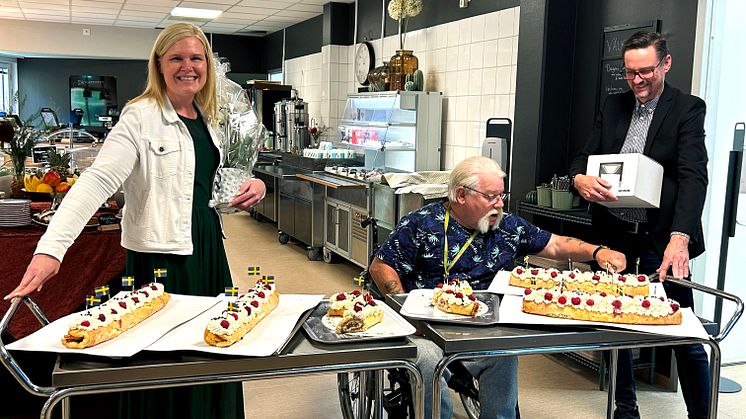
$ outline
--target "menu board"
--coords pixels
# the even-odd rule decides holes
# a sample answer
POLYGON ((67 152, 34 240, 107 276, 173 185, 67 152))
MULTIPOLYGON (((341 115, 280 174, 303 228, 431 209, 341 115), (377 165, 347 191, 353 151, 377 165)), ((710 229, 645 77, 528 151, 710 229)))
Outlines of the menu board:
POLYGON ((599 95, 597 105, 597 109, 601 106, 608 95, 620 93, 629 90, 627 80, 622 77, 621 72, 624 66, 622 50, 624 42, 635 33, 642 30, 658 32, 660 27, 660 19, 655 21, 639 24, 631 24, 608 27, 604 28, 603 37, 603 49, 601 54, 600 71, 601 71, 600 80, 599 95))

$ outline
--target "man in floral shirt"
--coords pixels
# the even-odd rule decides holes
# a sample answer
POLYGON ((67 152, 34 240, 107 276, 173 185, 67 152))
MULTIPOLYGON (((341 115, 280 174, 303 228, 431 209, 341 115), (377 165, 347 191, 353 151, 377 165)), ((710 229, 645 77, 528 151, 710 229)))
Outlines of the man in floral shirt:
MULTIPOLYGON (((503 213, 504 199, 504 173, 496 162, 484 157, 470 157, 458 164, 451 173, 448 189, 448 201, 429 204, 404 216, 373 259, 369 271, 379 289, 386 293, 402 293, 417 288, 432 288, 448 279, 468 280, 475 290, 486 289, 500 269, 511 269, 514 260, 530 253, 553 259, 585 261, 594 259, 602 266, 609 265, 621 272, 626 266, 625 256, 604 246, 593 245, 574 238, 555 235, 532 225, 519 216, 503 213)), ((481 418, 515 418, 517 399, 517 356, 495 358, 485 358, 463 363, 472 375, 479 378, 481 418)), ((438 347, 424 339, 418 338, 418 364, 425 379, 426 418, 431 416, 430 407, 433 371, 442 354, 438 347)), ((444 384, 441 396, 441 418, 451 418, 450 394, 444 384)))

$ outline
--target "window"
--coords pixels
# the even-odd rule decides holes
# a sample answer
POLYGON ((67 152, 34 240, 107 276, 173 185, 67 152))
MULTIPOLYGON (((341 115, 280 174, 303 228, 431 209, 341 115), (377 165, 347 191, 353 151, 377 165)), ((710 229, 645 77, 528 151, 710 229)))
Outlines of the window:
POLYGON ((281 84, 283 80, 283 74, 281 69, 276 69, 278 70, 270 71, 268 74, 268 80, 271 81, 279 81, 281 84))
POLYGON ((0 63, 0 112, 6 112, 10 113, 10 109, 11 101, 12 96, 10 92, 10 69, 8 65, 4 63, 0 63))
POLYGON ((16 63, 14 59, 5 59, 0 57, 0 112, 18 113, 17 104, 14 103, 14 95, 17 90, 16 63))

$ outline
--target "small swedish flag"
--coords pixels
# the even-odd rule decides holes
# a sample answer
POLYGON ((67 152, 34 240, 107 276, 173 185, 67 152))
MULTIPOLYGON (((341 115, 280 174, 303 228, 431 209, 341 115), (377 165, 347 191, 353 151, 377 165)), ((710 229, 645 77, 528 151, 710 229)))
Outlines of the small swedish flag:
POLYGON ((273 274, 268 276, 262 276, 262 282, 265 284, 274 284, 275 282, 273 274))
POLYGON ((359 285, 357 286, 361 286, 364 284, 365 280, 362 276, 358 276, 353 278, 353 281, 359 285))
POLYGON ((109 294, 109 287, 105 285, 104 286, 96 287, 95 290, 95 296, 98 297, 108 296, 109 294))
POLYGON ((248 275, 251 276, 260 275, 260 267, 258 266, 249 266, 247 270, 248 275))
POLYGON ((238 287, 234 287, 225 287, 225 296, 229 296, 229 297, 238 295, 238 287))
POLYGON ((236 312, 240 311, 240 308, 238 304, 234 302, 229 302, 228 306, 228 310, 232 312, 236 312))
POLYGON ((154 269, 154 278, 166 278, 167 276, 167 270, 162 268, 156 268, 158 269, 154 269))
POLYGON ((86 307, 89 308, 93 307, 97 305, 101 302, 100 298, 96 298, 96 297, 92 295, 88 295, 86 298, 86 307))
POLYGON ((130 276, 123 276, 122 279, 122 287, 133 287, 134 285, 134 277, 130 276))
POLYGON ((527 254, 524 258, 524 262, 525 268, 528 268, 529 257, 527 254))

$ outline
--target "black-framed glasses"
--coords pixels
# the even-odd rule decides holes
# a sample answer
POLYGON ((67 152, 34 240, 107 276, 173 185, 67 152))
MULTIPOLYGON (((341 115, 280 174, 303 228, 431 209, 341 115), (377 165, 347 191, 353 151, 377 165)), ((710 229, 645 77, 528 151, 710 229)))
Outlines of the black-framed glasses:
POLYGON ((507 200, 510 194, 506 192, 498 194, 488 194, 478 190, 465 185, 463 185, 464 188, 477 193, 481 195, 486 199, 487 199, 488 203, 492 204, 497 203, 498 199, 504 202, 507 200))
POLYGON ((641 79, 648 79, 652 78, 656 69, 662 64, 665 59, 665 57, 654 66, 643 68, 636 71, 624 68, 620 71, 620 75, 627 80, 633 80, 638 74, 641 79))

